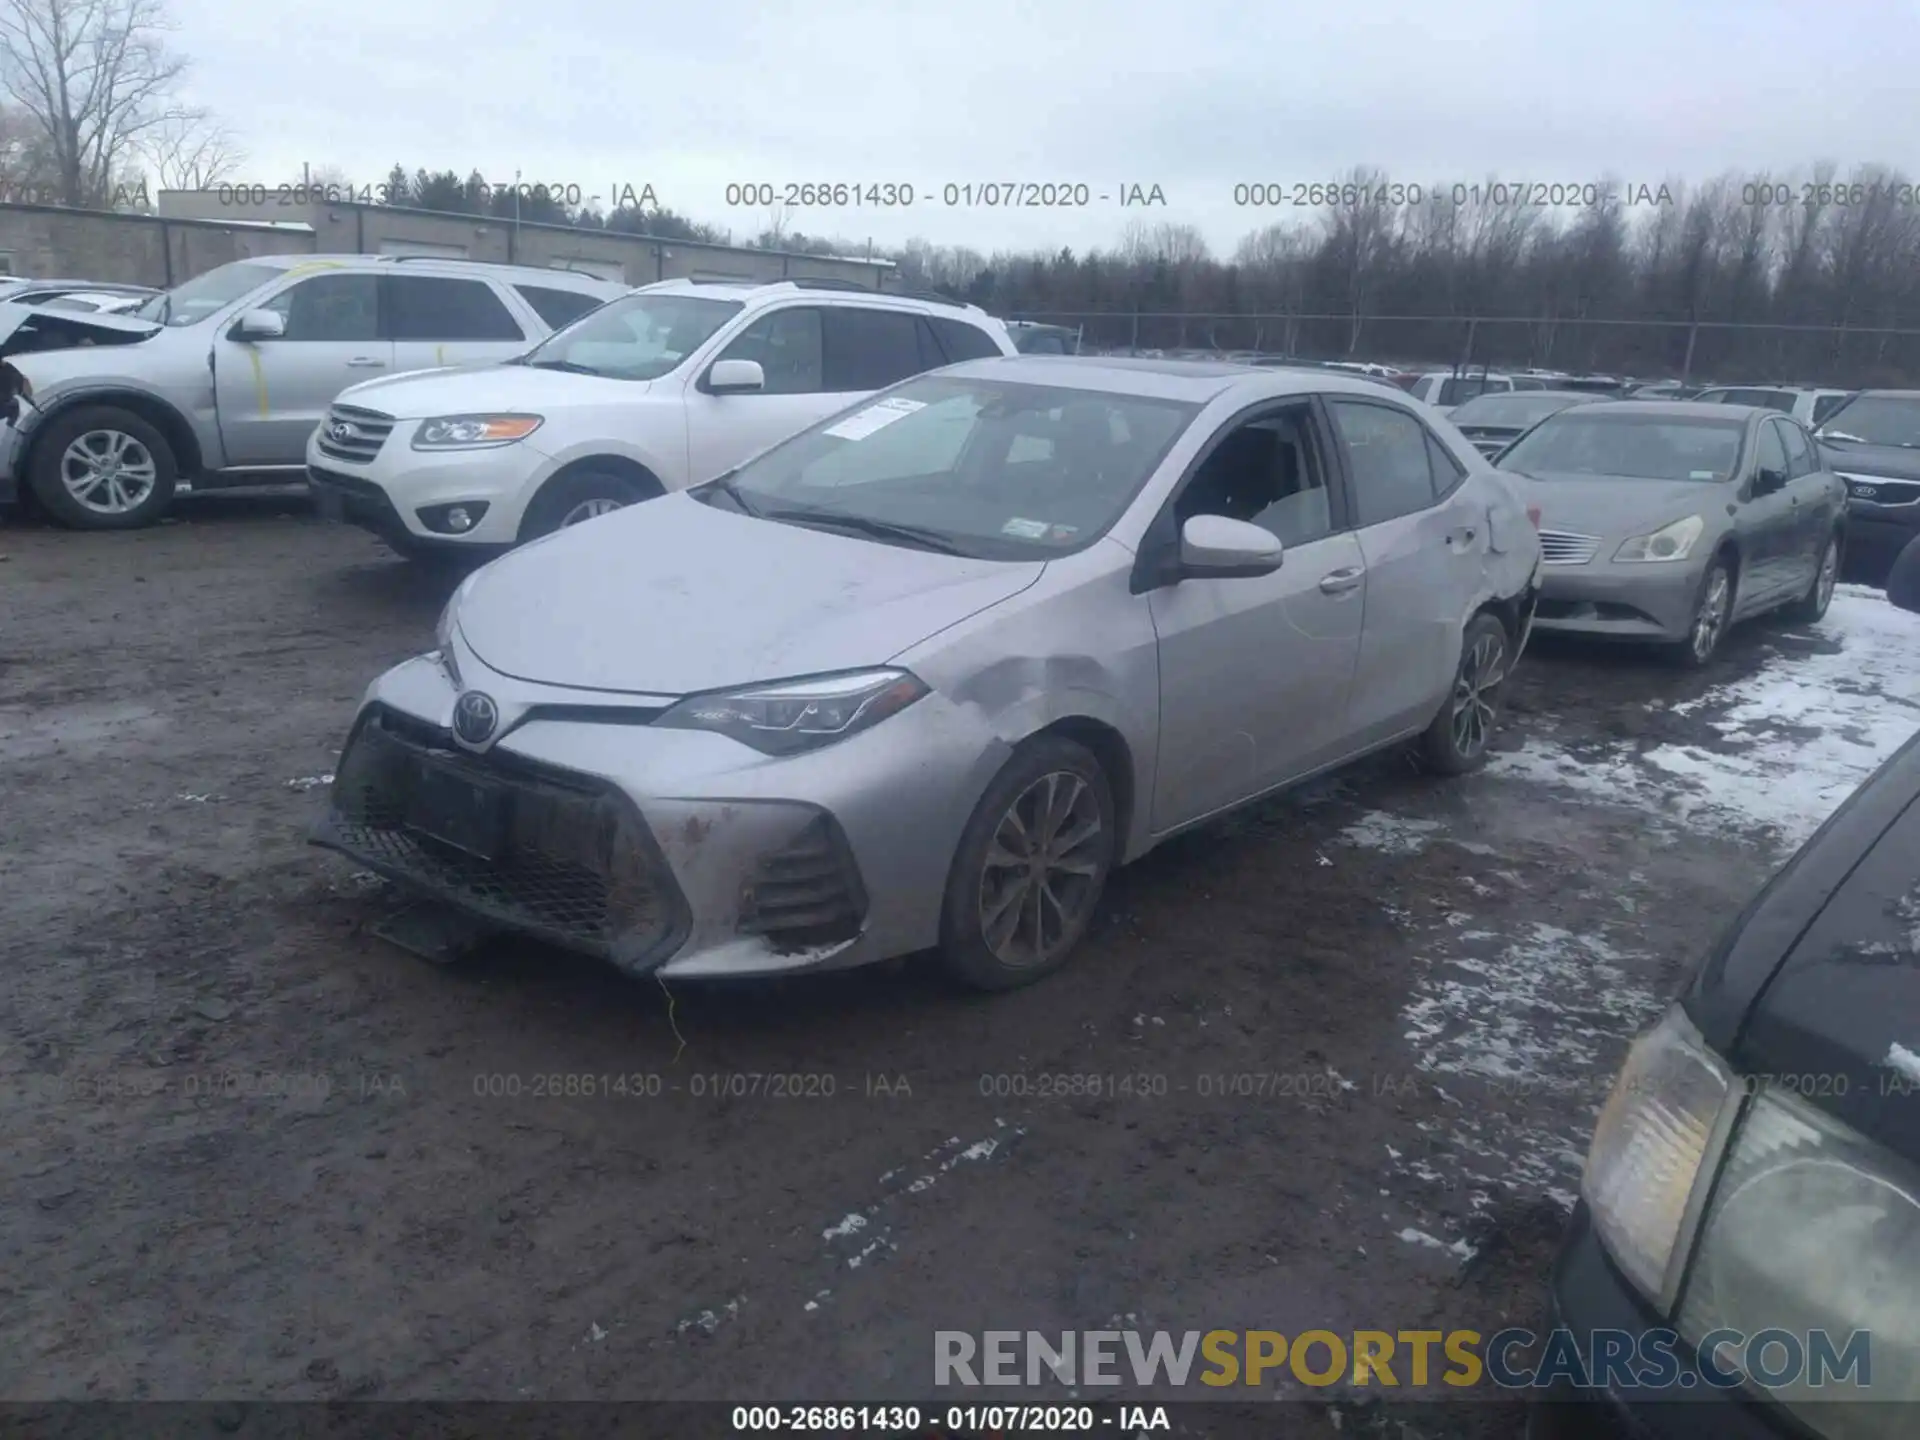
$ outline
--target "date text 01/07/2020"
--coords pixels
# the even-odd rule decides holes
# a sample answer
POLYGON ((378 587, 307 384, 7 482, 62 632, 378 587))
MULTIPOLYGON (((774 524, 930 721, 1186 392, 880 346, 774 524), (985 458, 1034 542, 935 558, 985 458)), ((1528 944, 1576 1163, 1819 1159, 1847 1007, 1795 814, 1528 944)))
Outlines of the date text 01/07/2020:
POLYGON ((791 182, 736 182, 726 185, 722 202, 730 208, 753 207, 908 209, 918 206, 933 208, 1086 208, 1100 203, 1127 207, 1165 207, 1168 201, 1161 185, 1143 182, 1120 182, 1096 185, 1077 181, 985 180, 924 185, 903 182, 817 181, 791 182))
MULTIPOLYGON (((662 207, 651 183, 615 182, 589 188, 576 181, 521 180, 498 182, 470 179, 462 183, 462 193, 485 203, 511 198, 568 207, 602 205, 615 210, 657 211, 662 207)), ((223 206, 284 207, 323 204, 372 204, 405 207, 419 199, 408 189, 389 183, 316 182, 273 184, 224 183, 211 188, 217 203, 223 206)))
POLYGON ((1381 204, 1396 206, 1434 204, 1590 208, 1618 205, 1630 208, 1676 204, 1674 192, 1666 184, 1560 181, 1493 181, 1430 184, 1375 181, 1315 182, 1253 181, 1233 185, 1231 203, 1242 208, 1324 207, 1381 204))

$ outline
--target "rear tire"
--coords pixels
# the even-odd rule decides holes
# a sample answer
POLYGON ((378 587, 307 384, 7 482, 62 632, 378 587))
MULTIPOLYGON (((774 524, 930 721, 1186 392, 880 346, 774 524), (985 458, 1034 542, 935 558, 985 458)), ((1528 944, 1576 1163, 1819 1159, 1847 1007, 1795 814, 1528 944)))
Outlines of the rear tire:
POLYGON ((657 483, 649 486, 615 470, 588 468, 566 474, 548 483, 529 506, 519 530, 519 540, 523 543, 664 493, 657 483))
POLYGON ((112 405, 81 406, 55 417, 38 440, 28 469, 28 480, 38 504, 58 525, 77 530, 121 530, 150 527, 171 508, 178 479, 177 461, 171 446, 155 427, 135 413, 112 405))
POLYGON ((1836 531, 1830 534, 1822 551, 1818 568, 1807 593, 1783 610, 1784 616, 1793 624, 1814 624, 1822 619, 1830 606, 1842 559, 1840 534, 1836 531))
POLYGON ((1732 567, 1724 554, 1715 557, 1702 580, 1687 638, 1672 646, 1671 653, 1675 662, 1684 668, 1696 670, 1706 667, 1718 653, 1730 624, 1737 589, 1732 567))
POLYGON ((1482 611, 1465 627, 1461 654, 1449 696, 1420 740, 1420 753, 1429 771, 1450 776, 1465 774, 1482 767, 1488 756, 1491 736, 1498 723, 1504 687, 1512 662, 1513 640, 1498 617, 1482 611))
POLYGON ((940 956, 949 972, 971 988, 1000 992, 1033 983, 1065 965, 1091 924, 1120 845, 1110 782, 1098 760, 1083 745, 1048 735, 1023 744, 985 790, 957 845, 943 901, 940 956))

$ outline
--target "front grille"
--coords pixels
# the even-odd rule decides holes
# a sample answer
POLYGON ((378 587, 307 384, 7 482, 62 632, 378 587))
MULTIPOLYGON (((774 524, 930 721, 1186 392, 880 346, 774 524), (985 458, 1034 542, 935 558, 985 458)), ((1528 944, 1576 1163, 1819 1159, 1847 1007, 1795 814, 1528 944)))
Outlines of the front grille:
POLYGON ((764 935, 780 949, 851 939, 858 934, 866 913, 865 895, 848 845, 832 818, 823 814, 816 816, 789 845, 763 859, 744 890, 738 927, 744 933, 764 935))
POLYGON ((377 411, 336 403, 329 411, 319 430, 316 448, 331 458, 365 465, 376 457, 397 423, 394 417, 377 411))
POLYGON ((1543 565, 1576 565, 1589 563, 1597 553, 1600 542, 1599 537, 1543 528, 1539 533, 1543 565))
POLYGON ((377 707, 356 730, 340 760, 327 814, 314 834, 315 842, 348 854, 369 868, 425 891, 487 920, 635 970, 648 970, 668 956, 686 931, 684 902, 639 812, 619 793, 592 780, 498 752, 480 757, 456 750, 442 732, 377 707), (484 848, 461 848, 419 824, 424 796, 449 781, 484 799, 497 824, 484 848))
POLYGON ((1901 506, 1920 503, 1920 481, 1907 480, 1878 476, 1843 473, 1842 478, 1846 483, 1850 497, 1878 505, 1901 506))

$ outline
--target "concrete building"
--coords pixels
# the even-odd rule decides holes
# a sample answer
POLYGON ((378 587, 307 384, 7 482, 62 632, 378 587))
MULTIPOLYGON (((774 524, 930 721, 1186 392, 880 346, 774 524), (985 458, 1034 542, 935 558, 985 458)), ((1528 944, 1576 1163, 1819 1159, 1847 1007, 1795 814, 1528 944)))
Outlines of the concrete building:
POLYGON ((805 255, 356 203, 281 205, 271 196, 259 204, 236 199, 234 190, 159 191, 156 214, 92 211, 53 206, 0 204, 0 273, 171 287, 220 264, 264 254, 341 253, 444 255, 581 271, 636 285, 672 278, 761 280, 800 278, 839 280, 875 289, 895 289, 898 274, 892 261, 805 255))

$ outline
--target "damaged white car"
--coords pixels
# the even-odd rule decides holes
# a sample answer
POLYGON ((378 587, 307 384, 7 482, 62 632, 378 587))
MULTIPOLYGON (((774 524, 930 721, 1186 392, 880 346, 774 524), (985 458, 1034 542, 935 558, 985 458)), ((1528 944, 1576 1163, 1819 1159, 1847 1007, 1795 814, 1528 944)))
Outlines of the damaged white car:
POLYGON ((606 958, 632 974, 728 976, 838 967, 934 948, 966 983, 1000 990, 1057 968, 1088 933, 1108 873, 1183 828, 1382 747, 1413 740, 1438 772, 1479 766, 1533 612, 1540 546, 1521 498, 1457 433, 1431 427, 1417 405, 1360 379, 1230 365, 1021 357, 974 361, 916 378, 793 437, 715 481, 538 541, 470 576, 446 607, 437 651, 389 670, 367 692, 313 838, 474 921, 606 958))

